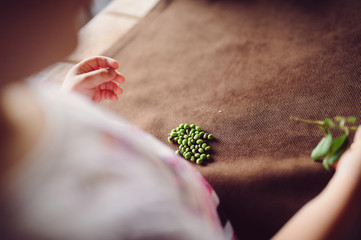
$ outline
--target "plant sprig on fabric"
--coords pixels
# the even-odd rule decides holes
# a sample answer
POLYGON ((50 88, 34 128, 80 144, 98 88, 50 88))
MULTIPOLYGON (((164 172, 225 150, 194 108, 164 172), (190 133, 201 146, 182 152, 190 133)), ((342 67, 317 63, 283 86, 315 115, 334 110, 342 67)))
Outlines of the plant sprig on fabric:
POLYGON ((339 159, 349 146, 350 142, 350 132, 358 130, 356 124, 357 118, 353 116, 349 117, 337 116, 332 119, 327 118, 323 121, 316 121, 298 118, 296 117, 290 117, 290 119, 296 121, 314 125, 320 128, 323 132, 324 136, 313 150, 311 154, 312 160, 316 162, 322 162, 323 166, 328 170, 334 169, 339 159), (343 134, 333 137, 333 132, 342 130, 343 134))

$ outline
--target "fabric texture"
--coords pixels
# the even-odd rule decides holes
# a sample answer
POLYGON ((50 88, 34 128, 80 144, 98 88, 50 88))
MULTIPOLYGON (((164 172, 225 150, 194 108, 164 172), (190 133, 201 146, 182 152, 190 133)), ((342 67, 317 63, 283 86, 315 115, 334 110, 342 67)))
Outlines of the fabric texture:
POLYGON ((175 155, 173 151, 155 138, 122 119, 91 105, 81 97, 68 94, 62 94, 57 90, 49 90, 48 86, 35 86, 33 89, 45 117, 46 127, 41 139, 11 175, 9 194, 13 210, 13 227, 25 235, 27 239, 84 239, 88 240, 145 239, 182 239, 186 240, 211 239, 234 239, 233 230, 228 221, 222 227, 217 211, 219 200, 214 191, 197 170, 175 155))
POLYGON ((196 166, 215 189, 220 197, 222 206, 233 224, 239 239, 268 239, 299 209, 322 190, 332 176, 332 172, 327 172, 320 164, 311 162, 310 153, 322 136, 322 132, 315 127, 288 120, 292 116, 316 120, 321 120, 338 115, 361 117, 361 2, 356 0, 336 1, 294 1, 278 0, 274 1, 188 0, 160 1, 159 5, 106 54, 119 61, 121 71, 127 78, 119 103, 105 103, 106 106, 167 144, 168 133, 181 123, 195 123, 214 135, 216 140, 211 143, 213 160, 204 166, 196 166))

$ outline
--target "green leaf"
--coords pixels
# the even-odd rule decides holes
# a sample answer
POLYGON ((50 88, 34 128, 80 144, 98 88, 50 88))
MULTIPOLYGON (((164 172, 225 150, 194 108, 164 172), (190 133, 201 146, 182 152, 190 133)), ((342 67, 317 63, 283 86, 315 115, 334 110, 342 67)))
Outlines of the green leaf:
MULTIPOLYGON (((327 157, 325 157, 322 163, 326 170, 330 170, 330 166, 332 166, 339 160, 342 155, 346 150, 349 144, 349 142, 348 135, 343 141, 342 145, 334 152, 332 151, 329 153, 327 157)), ((339 139, 343 139, 344 137, 344 135, 343 135, 338 138, 339 139)), ((335 139, 334 143, 336 141, 335 139)), ((338 144, 340 142, 339 140, 338 144)))
POLYGON ((330 171, 330 166, 328 162, 328 160, 326 157, 324 160, 323 158, 322 164, 326 170, 330 171))
POLYGON ((326 132, 326 136, 323 138, 321 140, 318 144, 313 150, 311 154, 311 156, 312 160, 316 160, 323 157, 327 155, 332 145, 332 135, 330 131, 326 129, 324 131, 326 132))
POLYGON ((331 153, 330 151, 329 155, 332 155, 336 153, 340 148, 344 144, 348 137, 348 134, 344 134, 340 136, 333 140, 333 142, 331 148, 331 153))
POLYGON ((326 162, 328 163, 324 164, 323 164, 326 169, 329 170, 329 166, 333 166, 340 158, 342 155, 346 150, 348 146, 348 139, 347 139, 339 150, 335 153, 331 155, 331 154, 325 158, 323 163, 326 162))

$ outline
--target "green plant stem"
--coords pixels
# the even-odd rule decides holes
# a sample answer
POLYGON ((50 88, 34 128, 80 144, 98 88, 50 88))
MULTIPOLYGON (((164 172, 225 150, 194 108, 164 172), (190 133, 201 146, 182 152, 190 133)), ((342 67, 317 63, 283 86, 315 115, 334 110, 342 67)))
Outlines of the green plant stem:
POLYGON ((290 119, 291 120, 292 120, 305 123, 310 124, 321 126, 324 126, 324 122, 322 121, 316 121, 303 119, 296 117, 291 116, 290 119))
POLYGON ((357 130, 357 126, 350 126, 350 127, 343 125, 344 126, 335 125, 329 126, 325 126, 325 122, 323 121, 315 121, 311 120, 303 119, 296 117, 291 116, 290 119, 291 120, 292 120, 309 124, 316 125, 320 127, 329 128, 335 129, 344 130, 346 134, 349 134, 349 131, 355 131, 357 130))

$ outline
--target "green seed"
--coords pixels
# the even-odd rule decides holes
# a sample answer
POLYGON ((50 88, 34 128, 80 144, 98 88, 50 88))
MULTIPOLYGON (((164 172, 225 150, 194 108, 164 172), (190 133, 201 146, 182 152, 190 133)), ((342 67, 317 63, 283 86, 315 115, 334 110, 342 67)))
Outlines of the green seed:
POLYGON ((196 163, 200 165, 201 164, 203 163, 203 160, 199 158, 196 160, 196 163))
POLYGON ((191 154, 189 152, 184 154, 184 157, 187 161, 191 156, 191 154))
POLYGON ((190 148, 185 148, 185 152, 189 152, 190 150, 190 148))
POLYGON ((194 155, 197 159, 200 155, 200 153, 195 153, 194 155))
POLYGON ((180 134, 184 135, 185 134, 185 130, 184 129, 180 129, 179 132, 180 134))
POLYGON ((176 150, 175 153, 176 155, 180 155, 180 151, 178 150, 176 150))
POLYGON ((195 124, 191 124, 190 126, 191 128, 195 128, 195 124))
POLYGON ((194 149, 194 145, 191 145, 190 148, 192 151, 194 149))
POLYGON ((203 147, 205 149, 207 146, 206 142, 205 144, 204 142, 202 145, 202 149, 203 147))
POLYGON ((204 160, 206 158, 206 154, 201 154, 200 157, 200 159, 204 160))
POLYGON ((201 131, 201 128, 198 126, 197 126, 194 128, 198 131, 201 131))
POLYGON ((210 159, 211 157, 210 153, 209 155, 208 153, 206 156, 207 159, 210 159))
POLYGON ((177 142, 178 141, 178 137, 176 137, 173 139, 177 142))
POLYGON ((202 144, 203 142, 203 140, 201 139, 199 139, 195 142, 198 144, 202 144))
POLYGON ((187 124, 184 124, 184 129, 189 129, 191 127, 187 124))
POLYGON ((189 137, 186 133, 183 137, 183 138, 187 139, 189 137))
POLYGON ((199 146, 197 145, 195 145, 195 150, 198 150, 199 146))
POLYGON ((204 149, 203 148, 199 148, 198 151, 200 153, 204 153, 204 149))
POLYGON ((197 133, 194 137, 194 140, 198 140, 200 137, 197 133))
POLYGON ((193 163, 195 161, 195 157, 193 156, 191 156, 190 159, 193 163))
POLYGON ((176 137, 178 134, 175 132, 171 132, 170 135, 172 137, 176 137))
POLYGON ((184 127, 184 124, 180 124, 179 127, 181 129, 185 128, 184 127))
POLYGON ((211 148, 212 147, 208 146, 204 148, 205 151, 209 151, 211 148))
POLYGON ((196 155, 197 151, 196 149, 192 149, 192 153, 195 153, 196 155))
POLYGON ((208 137, 207 133, 204 133, 203 138, 206 139, 207 139, 207 135, 208 137))
POLYGON ((182 144, 182 139, 178 139, 178 144, 182 144))
POLYGON ((208 137, 208 139, 213 139, 214 138, 213 134, 209 134, 208 137))
POLYGON ((168 142, 172 143, 173 142, 173 138, 172 137, 168 137, 168 142))
POLYGON ((183 139, 182 143, 183 145, 187 145, 188 141, 185 139, 183 139))

